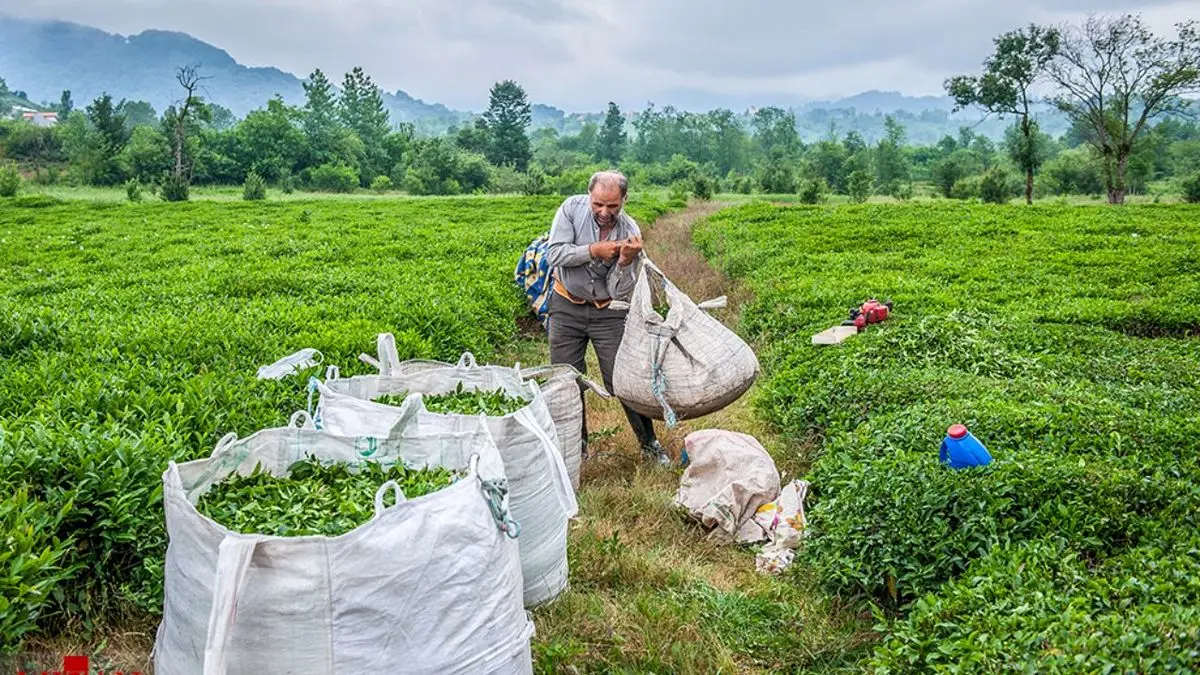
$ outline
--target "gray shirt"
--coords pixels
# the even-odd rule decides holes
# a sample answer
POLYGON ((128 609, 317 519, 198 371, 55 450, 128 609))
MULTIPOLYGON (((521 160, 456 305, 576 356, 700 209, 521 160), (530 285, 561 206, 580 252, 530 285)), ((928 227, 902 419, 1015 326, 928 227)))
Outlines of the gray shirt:
MULTIPOLYGON (((593 258, 589 251, 589 245, 599 240, 599 227, 591 210, 589 194, 568 197, 555 213, 548 244, 548 260, 557 277, 571 294, 577 298, 593 302, 609 300, 628 301, 641 265, 641 253, 628 267, 622 267, 616 259, 608 261, 593 258)), ((641 236, 637 223, 622 210, 606 240, 623 240, 633 236, 641 236)))

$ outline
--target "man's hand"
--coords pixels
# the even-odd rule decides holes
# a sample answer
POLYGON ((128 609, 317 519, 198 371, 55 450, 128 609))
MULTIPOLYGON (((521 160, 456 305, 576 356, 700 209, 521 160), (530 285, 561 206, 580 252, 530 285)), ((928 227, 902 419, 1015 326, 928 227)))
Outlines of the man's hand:
POLYGON ((623 241, 599 241, 589 245, 589 252, 593 257, 605 260, 611 260, 621 254, 623 241))
POLYGON ((619 264, 622 266, 629 266, 637 256, 643 249, 642 237, 634 236, 625 241, 620 250, 619 264))

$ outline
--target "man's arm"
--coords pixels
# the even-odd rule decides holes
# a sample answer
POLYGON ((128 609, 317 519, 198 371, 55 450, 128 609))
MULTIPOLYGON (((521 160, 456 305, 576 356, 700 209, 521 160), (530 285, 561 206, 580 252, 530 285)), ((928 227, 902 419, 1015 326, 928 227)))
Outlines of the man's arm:
POLYGON ((592 260, 588 244, 575 244, 575 227, 568 214, 566 208, 568 202, 564 202, 559 208, 555 215, 550 232, 547 255, 550 266, 555 267, 563 266, 568 267, 575 267, 589 264, 592 260))

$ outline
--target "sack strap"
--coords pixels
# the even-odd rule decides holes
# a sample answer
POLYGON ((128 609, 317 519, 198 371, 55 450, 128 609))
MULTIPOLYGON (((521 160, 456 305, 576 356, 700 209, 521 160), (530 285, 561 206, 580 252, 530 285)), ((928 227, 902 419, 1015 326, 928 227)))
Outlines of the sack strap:
POLYGON ((603 398, 608 399, 613 397, 603 386, 588 378, 571 365, 567 364, 550 364, 519 371, 521 378, 525 380, 533 379, 544 376, 553 377, 557 370, 566 370, 571 371, 577 381, 603 398))
POLYGON ((236 620, 237 606, 254 551, 260 539, 256 538, 230 534, 223 539, 219 546, 214 588, 214 597, 210 612, 204 655, 203 675, 226 675, 228 664, 228 653, 236 620))
POLYGON ((549 437, 535 419, 528 405, 514 414, 514 418, 524 427, 538 438, 554 475, 553 485, 560 504, 566 517, 571 519, 578 514, 578 505, 569 474, 562 456, 559 450, 557 442, 549 437))

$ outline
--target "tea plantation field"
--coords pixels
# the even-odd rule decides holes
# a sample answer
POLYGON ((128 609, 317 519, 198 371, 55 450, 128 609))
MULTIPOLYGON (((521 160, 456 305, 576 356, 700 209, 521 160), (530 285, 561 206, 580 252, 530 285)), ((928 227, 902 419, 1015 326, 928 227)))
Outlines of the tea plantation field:
POLYGON ((795 443, 811 471, 810 537, 798 563, 814 570, 831 593, 878 600, 889 633, 873 652, 876 672, 910 672, 944 668, 954 672, 1193 672, 1200 664, 1200 256, 1200 209, 1186 206, 1081 207, 948 205, 801 207, 749 204, 719 212, 696 233, 696 241, 715 264, 751 285, 758 298, 743 314, 743 331, 770 347, 760 354, 767 377, 753 403, 795 443), (847 310, 871 296, 895 300, 894 317, 837 347, 813 347, 809 335, 841 322, 847 310), (988 467, 954 472, 938 463, 938 445, 952 423, 965 423, 995 457, 988 467))
MULTIPOLYGON (((232 431, 243 437, 261 428, 286 425, 289 414, 306 406, 305 379, 256 380, 256 369, 300 348, 316 347, 345 374, 368 371, 356 355, 371 352, 378 332, 394 331, 401 356, 455 360, 466 349, 486 360, 516 338, 515 318, 527 313, 525 300, 511 281, 516 261, 529 242, 548 228, 560 198, 470 198, 375 201, 329 200, 252 203, 121 204, 30 197, 0 201, 0 649, 14 649, 27 635, 144 620, 161 608, 161 568, 165 542, 160 489, 167 460, 207 456, 220 436, 232 431)), ((664 209, 659 202, 631 203, 634 216, 648 221, 664 209)))

